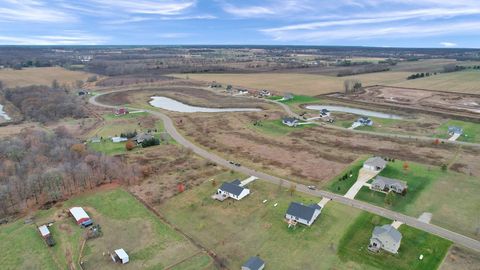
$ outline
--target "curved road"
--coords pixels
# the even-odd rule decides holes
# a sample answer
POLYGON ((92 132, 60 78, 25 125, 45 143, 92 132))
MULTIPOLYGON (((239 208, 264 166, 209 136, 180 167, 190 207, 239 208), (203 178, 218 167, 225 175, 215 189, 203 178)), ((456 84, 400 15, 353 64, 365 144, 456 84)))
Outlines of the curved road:
MULTIPOLYGON (((341 195, 322 190, 309 190, 307 186, 274 176, 242 166, 238 167, 231 164, 227 160, 196 145, 182 136, 175 127, 172 120, 166 115, 160 112, 152 110, 148 110, 126 107, 131 110, 143 110, 161 119, 164 123, 165 130, 180 144, 187 148, 191 149, 196 154, 204 158, 220 165, 247 175, 251 175, 268 182, 288 188, 292 185, 296 185, 296 190, 313 196, 331 199, 336 202, 369 212, 380 216, 399 221, 410 226, 441 237, 449 240, 455 243, 480 252, 480 241, 462 235, 432 224, 422 222, 415 218, 364 202, 347 198, 341 195)), ((107 108, 115 108, 118 106, 113 106, 100 103, 96 100, 99 96, 114 92, 120 92, 123 90, 118 90, 103 93, 90 98, 89 102, 94 105, 107 108)))

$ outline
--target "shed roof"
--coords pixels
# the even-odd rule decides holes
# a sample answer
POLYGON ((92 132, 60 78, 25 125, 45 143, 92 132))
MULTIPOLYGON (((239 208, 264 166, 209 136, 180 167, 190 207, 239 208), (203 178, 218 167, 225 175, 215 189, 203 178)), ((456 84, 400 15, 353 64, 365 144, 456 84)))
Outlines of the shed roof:
POLYGON ((48 236, 50 233, 48 227, 45 225, 43 225, 39 227, 38 228, 40 232, 43 237, 48 236))
POLYGON ((87 213, 86 213, 82 207, 72 207, 70 210, 70 212, 74 218, 78 221, 82 220, 83 219, 90 219, 87 213))
POLYGON ((286 117, 282 118, 282 121, 285 122, 292 122, 299 121, 295 118, 291 117, 286 117))
POLYGON ((117 256, 122 260, 124 259, 128 259, 128 255, 125 251, 124 249, 118 249, 114 251, 117 256))
POLYGON ((292 202, 287 210, 287 214, 293 216, 306 220, 311 220, 314 215, 316 210, 320 210, 320 206, 316 205, 319 207, 308 206, 301 203, 296 202, 292 202))
POLYGON ((251 270, 257 270, 259 269, 265 264, 264 261, 257 256, 252 256, 254 257, 250 257, 250 258, 243 266, 248 268, 251 270))
POLYGON ((402 238, 402 236, 400 232, 392 226, 390 224, 386 224, 382 226, 376 226, 373 231, 372 236, 381 240, 387 237, 392 239, 395 242, 400 242, 402 238))

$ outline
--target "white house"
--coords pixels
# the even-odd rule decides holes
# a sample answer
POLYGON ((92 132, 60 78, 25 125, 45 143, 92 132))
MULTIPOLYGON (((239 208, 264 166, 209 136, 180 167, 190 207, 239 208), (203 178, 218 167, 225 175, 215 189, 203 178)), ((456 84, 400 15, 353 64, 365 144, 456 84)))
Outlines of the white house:
POLYGON ((111 254, 111 257, 114 262, 119 262, 123 264, 125 264, 129 262, 129 257, 127 253, 126 253, 124 249, 118 249, 114 251, 114 254, 111 254))
POLYGON ((321 208, 318 204, 306 205, 299 203, 295 202, 291 202, 291 203, 286 213, 285 218, 290 222, 297 222, 309 226, 311 226, 316 219, 321 213, 321 208))
POLYGON ((387 163, 383 158, 376 156, 377 157, 372 157, 366 160, 363 165, 363 168, 373 171, 377 172, 381 171, 386 167, 387 163))
POLYGON ((285 117, 281 119, 283 124, 288 126, 291 127, 295 127, 299 124, 299 120, 295 118, 291 117, 285 117))
POLYGON ((128 140, 128 138, 120 137, 112 137, 111 139, 113 143, 117 143, 124 142, 128 140))
POLYGON ((236 200, 240 200, 242 199, 250 193, 250 190, 239 185, 242 183, 238 180, 238 179, 231 182, 226 182, 221 185, 218 189, 216 195, 215 193, 216 198, 223 198, 219 200, 222 200, 229 197, 236 200))

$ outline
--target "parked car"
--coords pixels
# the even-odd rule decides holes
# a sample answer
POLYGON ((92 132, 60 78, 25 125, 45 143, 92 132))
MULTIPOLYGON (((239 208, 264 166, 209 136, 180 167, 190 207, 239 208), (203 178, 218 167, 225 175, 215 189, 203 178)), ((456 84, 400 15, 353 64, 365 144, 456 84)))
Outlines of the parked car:
POLYGON ((239 163, 235 163, 235 166, 240 167, 242 165, 239 163))
POLYGON ((307 186, 307 188, 311 190, 316 190, 316 187, 312 185, 307 186))

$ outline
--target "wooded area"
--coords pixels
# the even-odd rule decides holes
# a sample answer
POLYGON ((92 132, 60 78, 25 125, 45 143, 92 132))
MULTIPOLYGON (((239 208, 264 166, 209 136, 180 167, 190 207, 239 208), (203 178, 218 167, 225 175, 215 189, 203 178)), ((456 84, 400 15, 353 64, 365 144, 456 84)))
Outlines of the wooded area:
POLYGON ((130 184, 136 182, 138 174, 135 167, 125 164, 120 158, 108 156, 87 150, 85 145, 72 137, 63 127, 58 127, 53 134, 40 130, 25 130, 18 136, 0 141, 0 218, 17 212, 35 205, 40 205, 65 199, 75 193, 90 189, 105 183, 115 182, 130 184))

